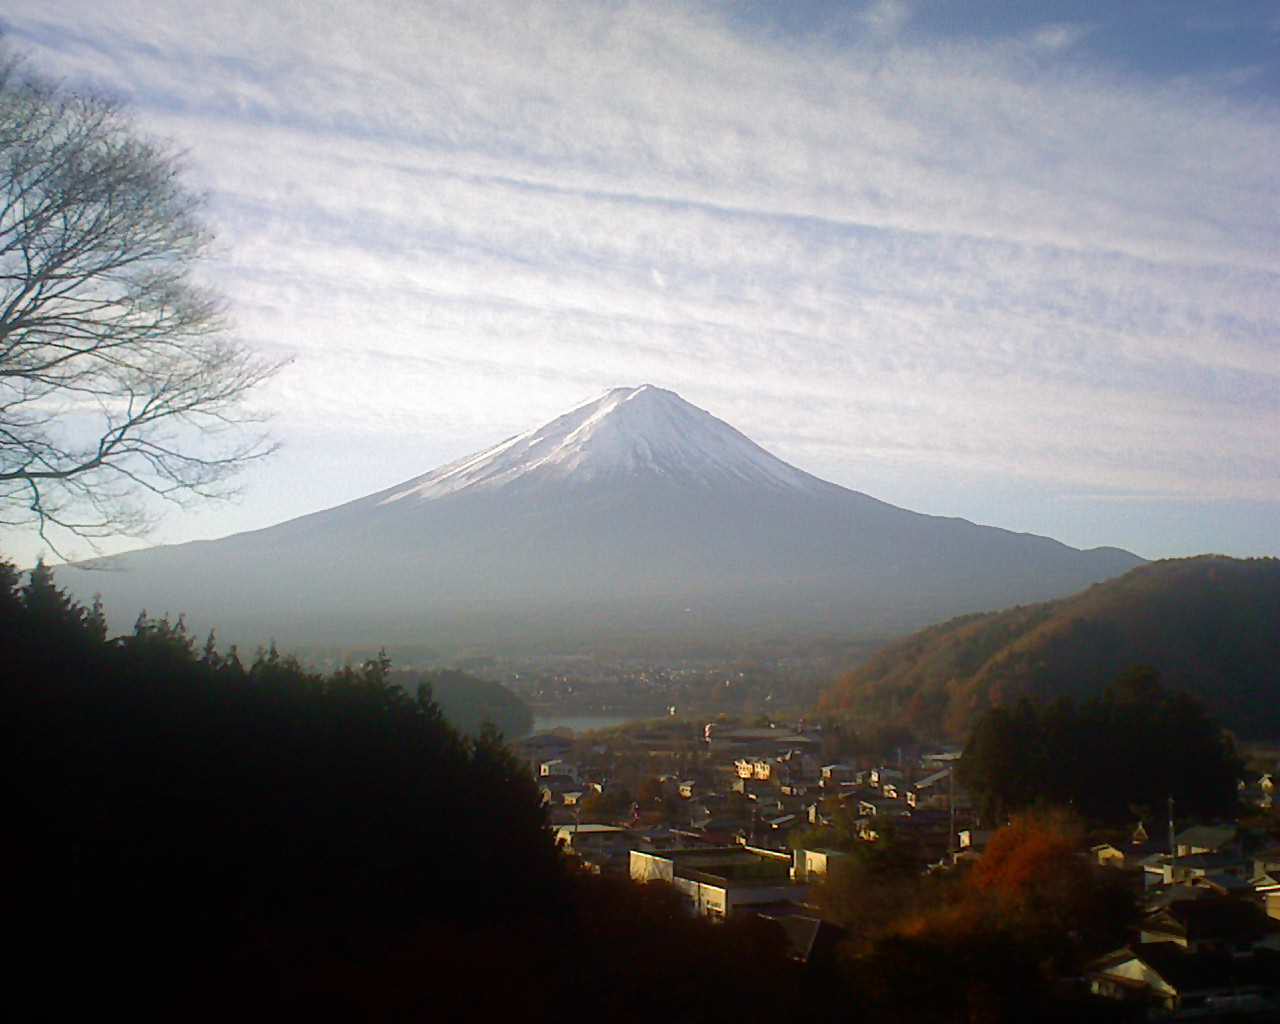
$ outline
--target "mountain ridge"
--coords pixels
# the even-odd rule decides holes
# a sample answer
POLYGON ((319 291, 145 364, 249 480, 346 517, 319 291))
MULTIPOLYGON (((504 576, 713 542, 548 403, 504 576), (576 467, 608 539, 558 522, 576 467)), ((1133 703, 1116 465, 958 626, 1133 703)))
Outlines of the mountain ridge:
POLYGON ((163 609, 246 642, 308 643, 315 634, 392 642, 469 634, 476 642, 500 643, 538 631, 588 645, 605 633, 662 635, 718 628, 736 634, 763 627, 829 631, 900 629, 997 603, 1052 597, 1128 569, 1142 560, 1116 548, 1080 552, 1055 540, 905 510, 789 466, 725 422, 667 390, 646 386, 611 390, 530 431, 373 494, 273 526, 217 540, 147 549, 57 569, 59 582, 86 596, 101 589, 108 613, 130 621, 140 608, 163 609))
POLYGON ((1215 555, 1156 561, 1062 599, 958 617, 898 640, 840 679, 821 699, 822 709, 895 721, 931 735, 963 740, 976 717, 989 707, 1026 697, 1042 702, 1064 697, 1082 699, 1100 692, 1125 671, 1139 664, 1155 667, 1168 686, 1198 695, 1225 724, 1250 737, 1280 735, 1280 635, 1280 558, 1236 559, 1215 555))

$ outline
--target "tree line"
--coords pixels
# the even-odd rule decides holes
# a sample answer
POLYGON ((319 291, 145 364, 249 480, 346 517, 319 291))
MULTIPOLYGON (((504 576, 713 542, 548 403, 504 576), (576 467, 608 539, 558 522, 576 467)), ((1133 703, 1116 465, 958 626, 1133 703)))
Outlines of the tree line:
POLYGON ((585 1000, 609 1008, 615 1020, 684 1013, 700 1020, 740 1020, 797 1005, 814 1011, 833 991, 796 994, 799 978, 778 929, 758 920, 718 927, 689 918, 673 893, 575 874, 555 848, 533 779, 491 727, 467 738, 448 724, 426 685, 413 694, 394 683, 385 657, 323 675, 269 646, 250 657, 189 636, 182 622, 140 615, 131 633, 109 639, 101 608, 83 608, 60 591, 43 565, 25 576, 0 560, 0 648, 5 652, 0 743, 9 833, 2 857, 12 886, 8 920, 23 949, 12 964, 19 991, 56 1018, 103 1004, 197 1019, 270 1014, 327 1019, 440 1018, 481 1008, 527 1020, 559 1019, 565 1005, 585 1000))
POLYGON ((1230 815, 1235 808, 1237 782, 1242 766, 1232 739, 1194 696, 1165 689, 1154 669, 1139 666, 1124 674, 1102 693, 1080 703, 1064 697, 1039 707, 1024 699, 1010 707, 991 707, 977 722, 959 764, 958 776, 979 800, 984 821, 999 825, 1011 814, 1037 804, 1071 807, 1084 818, 1104 824, 1163 817, 1171 797, 1179 816, 1213 819, 1230 815))

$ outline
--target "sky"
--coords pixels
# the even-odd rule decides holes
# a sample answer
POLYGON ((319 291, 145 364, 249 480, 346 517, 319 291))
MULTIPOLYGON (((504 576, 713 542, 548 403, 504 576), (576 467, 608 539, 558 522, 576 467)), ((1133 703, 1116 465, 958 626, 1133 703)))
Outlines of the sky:
MULTIPOLYGON (((360 497, 536 426, 613 386, 670 387, 801 469, 910 509, 1051 536, 1078 547, 1118 545, 1146 557, 1280 554, 1280 9, 1272 2, 1007 3, 1003 0, 565 3, 206 0, 9 0, 2 18, 8 41, 44 73, 124 99, 142 130, 186 151, 188 185, 208 195, 205 215, 219 242, 200 273, 227 296, 241 341, 290 365, 257 395, 282 449, 244 474, 237 502, 167 513, 147 537, 98 542, 101 553, 254 529, 360 497)), ((48 548, 31 531, 0 531, 0 549, 23 565, 48 548)), ((92 556, 89 543, 62 538, 65 555, 92 556)))

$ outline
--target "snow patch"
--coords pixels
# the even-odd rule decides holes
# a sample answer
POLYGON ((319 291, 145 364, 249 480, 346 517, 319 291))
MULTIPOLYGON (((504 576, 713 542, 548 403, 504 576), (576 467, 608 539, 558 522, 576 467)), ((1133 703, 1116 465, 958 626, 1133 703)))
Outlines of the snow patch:
POLYGON ((385 494, 377 503, 383 505, 411 498, 431 500, 472 488, 496 489, 520 480, 561 480, 570 477, 579 482, 621 476, 633 477, 647 473, 692 484, 715 484, 730 480, 773 488, 811 492, 833 486, 785 463, 724 422, 667 390, 644 384, 634 388, 615 388, 542 426, 407 482, 385 494))

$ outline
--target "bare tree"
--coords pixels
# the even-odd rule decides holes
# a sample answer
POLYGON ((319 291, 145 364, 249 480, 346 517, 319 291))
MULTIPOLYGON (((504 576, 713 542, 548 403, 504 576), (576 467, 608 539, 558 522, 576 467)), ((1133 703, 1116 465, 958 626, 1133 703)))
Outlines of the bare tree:
POLYGON ((147 494, 175 500, 225 495, 236 472, 271 449, 245 399, 281 365, 261 358, 228 337, 224 300, 193 281, 193 269, 207 255, 212 239, 199 218, 201 199, 182 187, 180 159, 169 146, 144 138, 116 102, 29 74, 19 57, 0 53, 0 525, 35 526, 52 547, 49 531, 55 527, 89 539, 145 528, 147 494))

